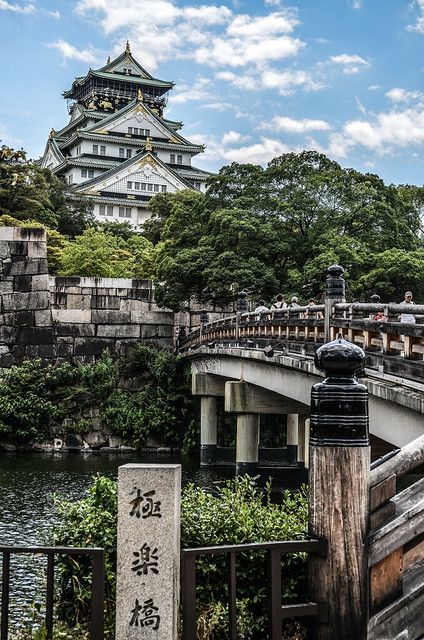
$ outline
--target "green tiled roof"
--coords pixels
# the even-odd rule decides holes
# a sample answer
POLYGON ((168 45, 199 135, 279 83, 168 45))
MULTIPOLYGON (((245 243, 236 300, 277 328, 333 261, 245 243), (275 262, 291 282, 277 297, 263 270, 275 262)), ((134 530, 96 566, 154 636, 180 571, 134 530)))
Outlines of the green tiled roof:
POLYGON ((131 83, 140 86, 149 86, 170 89, 174 86, 174 83, 169 81, 164 81, 153 78, 145 78, 138 76, 122 74, 111 72, 103 72, 90 69, 86 76, 75 78, 71 88, 63 93, 64 97, 70 97, 77 85, 83 85, 90 76, 111 80, 119 80, 131 83))

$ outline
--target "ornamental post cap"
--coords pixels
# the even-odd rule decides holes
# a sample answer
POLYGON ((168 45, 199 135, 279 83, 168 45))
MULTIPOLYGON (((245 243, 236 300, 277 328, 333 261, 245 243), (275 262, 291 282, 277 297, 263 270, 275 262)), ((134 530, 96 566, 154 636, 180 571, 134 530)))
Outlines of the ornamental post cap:
POLYGON ((248 292, 242 291, 238 293, 238 298, 246 298, 248 294, 246 293, 248 292))
POLYGON ((363 369, 365 361, 365 353, 361 348, 354 344, 345 340, 340 335, 337 339, 322 346, 316 351, 314 363, 316 368, 325 373, 327 377, 352 377, 363 369))
POLYGON ((344 273, 344 268, 341 266, 336 264, 332 264, 334 265, 329 266, 327 270, 329 277, 342 277, 344 273))
POLYGON ((370 296, 370 299, 372 303, 379 303, 381 299, 379 295, 378 294, 374 294, 370 296))

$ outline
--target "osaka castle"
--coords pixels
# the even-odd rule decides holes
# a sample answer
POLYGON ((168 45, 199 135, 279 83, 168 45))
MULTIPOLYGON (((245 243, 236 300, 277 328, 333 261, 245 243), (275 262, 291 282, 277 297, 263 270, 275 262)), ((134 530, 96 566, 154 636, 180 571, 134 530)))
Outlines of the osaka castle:
POLYGON ((92 201, 94 217, 100 221, 128 221, 136 229, 149 218, 149 200, 157 193, 175 192, 184 189, 205 190, 205 182, 211 174, 192 165, 192 157, 204 151, 204 146, 192 143, 179 133, 183 124, 163 117, 169 93, 175 83, 155 78, 146 71, 132 55, 128 41, 125 52, 96 71, 90 68, 86 75, 75 79, 70 89, 63 93, 68 102, 69 122, 59 132, 52 129, 40 165, 62 177, 77 194, 87 196, 92 201))

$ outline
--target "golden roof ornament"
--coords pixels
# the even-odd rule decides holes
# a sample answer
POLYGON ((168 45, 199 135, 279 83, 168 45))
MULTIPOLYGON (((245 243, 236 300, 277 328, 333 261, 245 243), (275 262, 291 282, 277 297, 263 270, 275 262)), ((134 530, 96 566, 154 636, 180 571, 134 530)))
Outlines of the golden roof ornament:
POLYGON ((152 142, 150 137, 147 137, 146 140, 144 149, 146 150, 144 151, 152 151, 152 142))
POLYGON ((49 135, 50 138, 53 138, 56 133, 55 129, 53 128, 52 128, 49 135))
POLYGON ((125 53, 130 54, 131 52, 129 41, 127 40, 126 44, 125 53))
POLYGON ((143 101, 144 99, 143 93, 142 93, 141 89, 138 89, 137 94, 137 100, 139 101, 143 101))

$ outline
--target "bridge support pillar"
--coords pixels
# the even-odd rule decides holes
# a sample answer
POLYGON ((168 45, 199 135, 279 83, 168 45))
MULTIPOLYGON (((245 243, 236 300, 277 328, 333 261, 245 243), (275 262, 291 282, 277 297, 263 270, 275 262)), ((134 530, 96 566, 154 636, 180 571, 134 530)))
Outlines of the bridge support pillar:
POLYGON ((217 438, 217 397, 211 396, 201 396, 201 439, 200 460, 201 466, 207 466, 215 464, 216 460, 217 438))
POLYGON ((237 432, 236 455, 236 475, 246 474, 255 475, 257 471, 259 445, 260 423, 260 416, 257 414, 237 414, 237 432))
POLYGON ((287 414, 287 447, 288 459, 289 463, 296 463, 297 459, 298 445, 298 433, 299 425, 298 414, 287 414))
POLYGON ((305 466, 305 454, 306 440, 305 436, 306 432, 306 421, 308 417, 307 414, 299 414, 298 419, 298 438, 297 457, 297 461, 300 466, 305 466))

